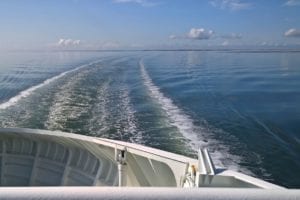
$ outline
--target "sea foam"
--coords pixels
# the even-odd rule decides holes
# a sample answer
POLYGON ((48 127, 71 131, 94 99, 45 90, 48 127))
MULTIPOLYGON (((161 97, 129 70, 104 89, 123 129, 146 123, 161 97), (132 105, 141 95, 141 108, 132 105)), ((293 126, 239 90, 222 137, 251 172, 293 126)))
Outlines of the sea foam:
POLYGON ((97 60, 97 61, 92 62, 78 67, 71 70, 60 73, 60 74, 50 78, 37 85, 31 87, 27 89, 22 91, 18 94, 7 101, 3 103, 0 104, 0 109, 5 109, 16 104, 17 102, 23 98, 27 97, 30 95, 36 90, 47 85, 64 76, 68 74, 76 71, 95 63, 99 62, 101 60, 97 60))
POLYGON ((160 90, 160 88, 155 85, 149 75, 144 65, 143 60, 140 60, 139 64, 142 77, 144 81, 144 84, 150 92, 152 97, 157 100, 161 107, 164 111, 169 119, 169 123, 173 126, 176 127, 183 136, 190 141, 188 144, 190 148, 196 151, 200 148, 209 147, 210 150, 215 149, 211 153, 212 158, 216 166, 223 167, 225 166, 229 168, 237 170, 240 168, 237 163, 238 163, 240 159, 238 156, 230 155, 228 151, 228 147, 222 145, 217 141, 210 136, 212 135, 206 127, 201 127, 194 125, 193 119, 182 110, 178 106, 174 104, 172 100, 164 95, 160 90), (223 149, 221 150, 215 150, 217 149, 223 149))

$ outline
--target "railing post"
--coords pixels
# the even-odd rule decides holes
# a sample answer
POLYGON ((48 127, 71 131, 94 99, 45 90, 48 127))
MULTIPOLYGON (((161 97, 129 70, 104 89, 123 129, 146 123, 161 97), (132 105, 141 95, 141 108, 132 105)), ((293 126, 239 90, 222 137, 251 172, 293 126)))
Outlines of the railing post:
POLYGON ((126 158, 126 154, 127 152, 125 147, 123 150, 118 150, 116 151, 117 155, 116 156, 116 160, 118 164, 118 169, 119 187, 126 186, 127 184, 127 169, 126 158))

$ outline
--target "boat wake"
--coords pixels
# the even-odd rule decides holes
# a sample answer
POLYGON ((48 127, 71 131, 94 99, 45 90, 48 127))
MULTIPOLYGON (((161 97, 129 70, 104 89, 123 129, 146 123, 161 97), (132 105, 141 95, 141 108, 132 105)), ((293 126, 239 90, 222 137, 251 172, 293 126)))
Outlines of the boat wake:
MULTIPOLYGON (((142 132, 138 130, 135 115, 135 111, 131 103, 129 91, 130 91, 126 83, 126 77, 124 72, 115 72, 115 68, 103 67, 103 65, 94 65, 93 67, 83 69, 69 76, 67 81, 60 85, 59 89, 55 90, 47 121, 45 123, 45 128, 52 130, 63 130, 68 132, 72 132, 91 135, 101 137, 110 138, 142 144, 142 132)), ((116 63, 118 60, 114 60, 116 63)))
MULTIPOLYGON (((229 148, 219 143, 219 142, 212 138, 212 134, 207 127, 201 127, 194 125, 193 119, 182 110, 178 106, 174 104, 172 100, 164 95, 160 90, 153 82, 148 73, 144 65, 143 60, 140 60, 139 64, 142 77, 144 81, 144 84, 151 94, 151 95, 157 102, 165 113, 171 126, 176 127, 179 131, 185 138, 189 140, 187 144, 189 148, 190 148, 196 152, 200 148, 208 147, 211 153, 213 159, 216 166, 225 167, 236 170, 240 170, 240 166, 238 164, 241 159, 239 156, 231 155, 229 152, 229 148)), ((247 171, 246 169, 242 171, 247 171)))
POLYGON ((17 102, 23 98, 27 97, 32 94, 32 92, 49 84, 61 78, 66 75, 79 70, 83 68, 93 64, 99 62, 99 60, 92 62, 78 67, 74 69, 60 73, 60 74, 50 78, 37 85, 31 87, 21 92, 15 96, 11 98, 7 101, 3 103, 0 104, 0 109, 5 109, 16 104, 17 102))

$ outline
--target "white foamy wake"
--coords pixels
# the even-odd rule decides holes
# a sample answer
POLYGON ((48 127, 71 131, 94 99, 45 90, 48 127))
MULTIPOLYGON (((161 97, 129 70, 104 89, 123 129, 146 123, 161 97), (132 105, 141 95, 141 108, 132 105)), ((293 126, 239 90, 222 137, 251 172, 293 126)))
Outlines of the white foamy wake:
POLYGON ((110 93, 112 89, 108 88, 109 82, 106 82, 97 92, 97 101, 94 106, 91 117, 89 128, 89 132, 94 134, 103 136, 107 137, 111 137, 111 135, 105 135, 108 133, 108 129, 112 127, 116 127, 116 134, 122 139, 124 137, 128 138, 130 142, 142 144, 143 142, 142 132, 137 129, 135 114, 135 112, 132 106, 129 94, 129 91, 127 87, 123 86, 118 90, 117 94, 110 93))
POLYGON ((212 150, 211 155, 214 162, 216 166, 223 167, 225 166, 232 169, 239 169, 237 162, 241 159, 237 156, 233 156, 228 153, 228 148, 219 144, 216 140, 211 138, 211 133, 207 129, 207 128, 195 126, 193 121, 190 116, 184 113, 179 107, 174 104, 172 100, 166 97, 152 81, 146 70, 142 60, 138 63, 140 64, 141 75, 142 75, 145 85, 150 92, 152 97, 157 100, 161 107, 164 111, 169 119, 170 124, 178 129, 181 134, 190 141, 188 144, 190 148, 196 151, 200 148, 207 147, 212 150))
MULTIPOLYGON (((44 123, 46 128, 52 130, 62 130, 65 128, 65 124, 70 120, 75 120, 88 111, 88 99, 82 102, 76 102, 76 97, 73 96, 75 89, 74 89, 78 84, 81 80, 85 78, 89 72, 89 70, 83 70, 75 76, 71 76, 65 84, 60 86, 58 90, 57 89, 54 98, 53 105, 49 109, 49 113, 47 121, 44 123)), ((70 132, 74 132, 75 130, 69 129, 70 132)))
POLYGON ((109 137, 109 136, 105 134, 109 131, 108 130, 109 126, 108 121, 109 116, 108 115, 109 111, 107 110, 108 106, 107 105, 109 101, 108 94, 108 86, 111 80, 107 80, 109 81, 103 83, 101 87, 98 87, 97 92, 96 102, 91 112, 91 118, 89 122, 89 133, 94 135, 104 137, 102 136, 109 137))
POLYGON ((7 101, 3 103, 0 104, 0 109, 5 109, 11 106, 16 104, 17 102, 23 98, 28 97, 31 93, 40 88, 51 83, 60 78, 70 73, 80 70, 80 69, 96 63, 100 61, 101 60, 99 60, 81 66, 71 70, 63 72, 60 74, 56 76, 50 78, 37 85, 31 87, 21 92, 15 96, 11 98, 7 101))
POLYGON ((142 132, 137 130, 137 128, 135 120, 135 112, 132 107, 129 95, 129 91, 128 88, 124 88, 124 89, 121 96, 123 109, 124 109, 123 115, 124 115, 123 117, 125 121, 127 126, 125 127, 124 128, 122 131, 131 135, 130 137, 130 141, 134 143, 142 144, 143 142, 142 132))

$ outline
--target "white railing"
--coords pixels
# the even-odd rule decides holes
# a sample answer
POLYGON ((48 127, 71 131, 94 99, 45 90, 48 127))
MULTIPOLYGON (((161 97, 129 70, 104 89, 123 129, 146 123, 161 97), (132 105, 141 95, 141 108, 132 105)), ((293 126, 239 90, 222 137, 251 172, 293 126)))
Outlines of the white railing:
POLYGON ((234 200, 248 199, 261 200, 300 200, 300 190, 290 190, 278 189, 274 190, 258 189, 248 189, 202 188, 185 189, 181 188, 143 188, 139 187, 137 188, 129 187, 125 188, 111 187, 29 187, 6 187, 4 188, 0 188, 0 199, 25 199, 23 200, 32 199, 37 199, 41 200, 52 199, 50 200, 57 199, 65 200, 70 199, 81 200, 106 199, 115 200, 119 199, 126 200, 134 200, 141 199, 146 200, 169 199, 180 200, 184 199, 186 200, 191 199, 208 200, 206 199, 215 200, 221 200, 225 199, 234 200))

